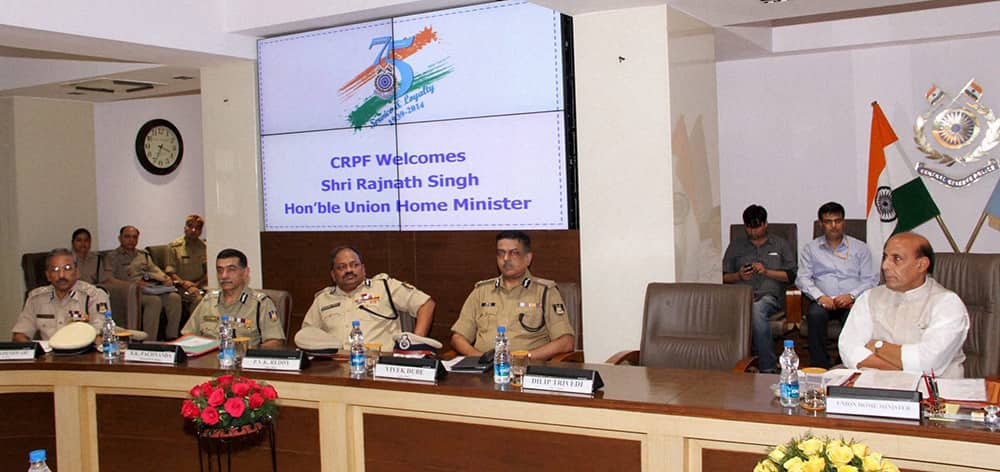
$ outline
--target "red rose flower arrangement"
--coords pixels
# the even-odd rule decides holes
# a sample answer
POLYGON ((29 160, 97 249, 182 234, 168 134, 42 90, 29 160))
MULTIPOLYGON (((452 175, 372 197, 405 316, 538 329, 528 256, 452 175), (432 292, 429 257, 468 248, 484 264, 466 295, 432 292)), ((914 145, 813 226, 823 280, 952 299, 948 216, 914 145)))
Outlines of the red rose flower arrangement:
POLYGON ((185 418, 192 420, 202 429, 227 429, 262 422, 270 421, 277 416, 276 400, 278 396, 275 387, 257 382, 253 379, 225 374, 191 388, 188 393, 188 399, 183 402, 180 414, 185 418))

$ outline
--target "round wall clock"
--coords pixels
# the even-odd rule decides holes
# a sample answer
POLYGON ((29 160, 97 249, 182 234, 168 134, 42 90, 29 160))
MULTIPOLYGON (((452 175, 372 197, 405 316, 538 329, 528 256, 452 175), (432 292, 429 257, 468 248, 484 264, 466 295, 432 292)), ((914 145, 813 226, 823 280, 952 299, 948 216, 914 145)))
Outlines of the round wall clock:
POLYGON ((147 122, 138 131, 135 144, 137 159, 144 169, 151 173, 158 175, 166 175, 174 171, 180 164, 183 154, 183 143, 181 135, 177 128, 169 121, 162 119, 155 119, 147 122))

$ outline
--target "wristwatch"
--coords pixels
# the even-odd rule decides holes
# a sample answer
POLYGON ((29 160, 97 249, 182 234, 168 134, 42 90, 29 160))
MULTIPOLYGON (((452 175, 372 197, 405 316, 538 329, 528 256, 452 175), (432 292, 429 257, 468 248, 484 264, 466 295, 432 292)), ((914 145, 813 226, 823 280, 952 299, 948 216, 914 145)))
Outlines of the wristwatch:
POLYGON ((884 345, 884 341, 882 340, 877 340, 874 344, 875 352, 877 353, 884 345))

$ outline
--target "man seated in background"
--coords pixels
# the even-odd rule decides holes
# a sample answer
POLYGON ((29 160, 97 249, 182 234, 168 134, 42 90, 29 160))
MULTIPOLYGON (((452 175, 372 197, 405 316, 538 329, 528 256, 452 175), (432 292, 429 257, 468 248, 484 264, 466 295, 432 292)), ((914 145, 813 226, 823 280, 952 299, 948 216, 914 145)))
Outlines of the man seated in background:
POLYGON ((410 316, 416 318, 413 333, 419 336, 427 336, 431 327, 435 305, 430 296, 409 284, 390 277, 383 273, 368 279, 359 251, 351 247, 341 246, 330 252, 330 276, 335 285, 323 289, 316 293, 314 301, 305 316, 302 327, 314 327, 322 329, 347 346, 349 334, 352 328, 352 321, 358 320, 367 343, 380 343, 384 351, 391 350, 394 342, 393 336, 402 332, 400 316, 410 316))
POLYGON ((844 233, 845 219, 845 209, 838 203, 828 202, 818 209, 818 218, 824 234, 806 244, 800 252, 796 285, 809 300, 807 312, 810 366, 828 369, 832 366, 825 345, 828 334, 827 325, 830 318, 845 320, 857 297, 878 283, 878 274, 873 263, 870 250, 867 244, 844 233))
POLYGON ((839 349, 844 365, 849 368, 869 368, 931 374, 949 378, 960 378, 964 376, 964 353, 962 349, 970 324, 967 309, 958 295, 942 286, 931 277, 934 265, 934 252, 929 242, 922 236, 912 233, 903 233, 892 236, 884 246, 881 268, 886 283, 864 293, 856 300, 839 339, 839 349))
POLYGON ((150 255, 145 251, 137 248, 140 231, 133 226, 123 226, 119 233, 120 247, 105 254, 101 282, 111 284, 126 284, 134 282, 143 290, 142 298, 142 331, 146 332, 152 340, 160 339, 159 324, 161 308, 166 312, 166 326, 163 338, 169 340, 178 336, 181 313, 181 297, 175 290, 158 294, 147 293, 147 288, 159 285, 173 287, 173 281, 153 261, 150 255))
POLYGON ((262 291, 249 288, 250 271, 245 254, 238 250, 228 248, 219 252, 216 261, 216 270, 220 289, 208 291, 182 329, 182 334, 191 334, 215 338, 219 338, 219 326, 222 315, 228 315, 235 330, 235 337, 248 337, 250 348, 263 347, 280 347, 285 338, 277 310, 272 300, 262 291))
MULTIPOLYGON (((195 213, 186 217, 183 236, 168 243, 167 254, 164 271, 171 279, 181 293, 184 317, 189 316, 202 299, 202 295, 207 283, 207 250, 205 242, 200 238, 204 225, 204 219, 195 213)), ((187 319, 183 318, 182 324, 187 319)))
POLYGON ((761 372, 772 373, 777 372, 777 363, 769 320, 770 316, 784 308, 786 285, 795 279, 796 257, 787 241, 779 236, 769 235, 767 231, 767 211, 761 206, 753 204, 744 209, 743 218, 747 238, 741 238, 731 241, 725 252, 723 262, 723 283, 739 284, 751 286, 753 290, 752 325, 752 337, 761 372))
POLYGON ((529 271, 533 256, 530 237, 522 231, 502 231, 496 235, 496 259, 500 275, 477 283, 465 302, 458 319, 452 327, 452 346, 459 353, 466 356, 479 356, 493 349, 498 326, 505 326, 511 350, 528 350, 531 359, 546 360, 558 354, 573 351, 575 334, 567 316, 564 301, 554 281, 534 277, 529 271))
POLYGON ((50 284, 30 291, 12 330, 12 341, 17 342, 30 342, 38 331, 42 340, 48 340, 56 331, 72 322, 81 321, 90 323, 99 333, 102 327, 103 319, 101 311, 109 305, 108 295, 102 290, 86 282, 79 279, 79 269, 72 252, 66 248, 54 249, 47 254, 45 265, 45 275, 50 284))

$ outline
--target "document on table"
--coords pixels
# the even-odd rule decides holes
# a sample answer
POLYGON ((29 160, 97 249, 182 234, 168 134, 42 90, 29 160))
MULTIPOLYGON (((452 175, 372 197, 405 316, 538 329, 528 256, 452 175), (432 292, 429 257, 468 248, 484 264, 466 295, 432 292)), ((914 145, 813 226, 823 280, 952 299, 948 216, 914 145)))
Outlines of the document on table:
MULTIPOLYGON (((985 379, 980 378, 978 379, 953 379, 937 378, 936 382, 938 386, 940 397, 945 400, 976 402, 987 402, 985 379)), ((921 383, 919 388, 926 398, 927 394, 925 384, 921 383)))
POLYGON ((168 343, 180 346, 188 356, 199 356, 218 349, 220 343, 217 339, 200 336, 190 335, 185 335, 177 339, 168 343))
POLYGON ((888 371, 869 369, 863 369, 860 375, 854 383, 854 387, 861 387, 887 389, 893 390, 916 391, 922 376, 918 373, 898 371, 888 371))

